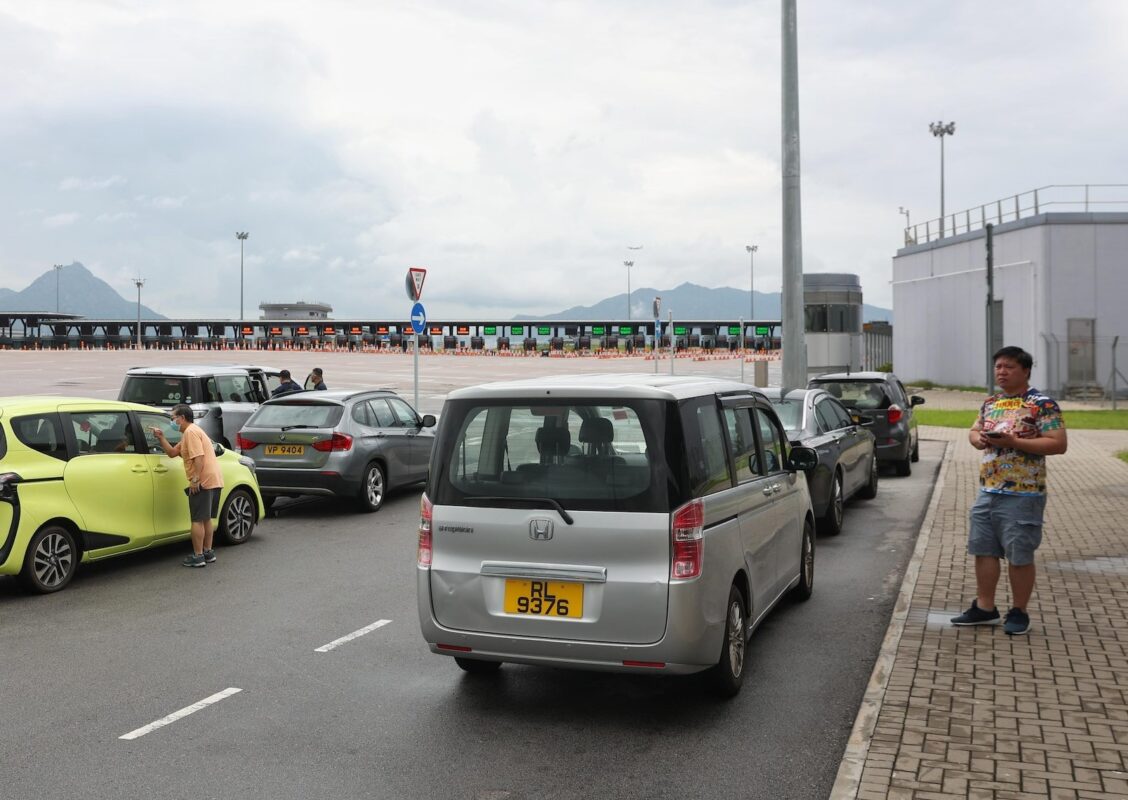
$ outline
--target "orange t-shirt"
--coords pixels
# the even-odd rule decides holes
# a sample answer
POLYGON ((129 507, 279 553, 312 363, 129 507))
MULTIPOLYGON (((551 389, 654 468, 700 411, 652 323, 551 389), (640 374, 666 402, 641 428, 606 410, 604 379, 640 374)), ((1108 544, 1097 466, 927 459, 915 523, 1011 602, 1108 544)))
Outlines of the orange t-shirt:
POLYGON ((206 489, 223 488, 222 472, 215 454, 213 443, 199 426, 193 423, 184 430, 180 444, 180 454, 183 460, 185 472, 190 483, 198 477, 200 487, 206 489))

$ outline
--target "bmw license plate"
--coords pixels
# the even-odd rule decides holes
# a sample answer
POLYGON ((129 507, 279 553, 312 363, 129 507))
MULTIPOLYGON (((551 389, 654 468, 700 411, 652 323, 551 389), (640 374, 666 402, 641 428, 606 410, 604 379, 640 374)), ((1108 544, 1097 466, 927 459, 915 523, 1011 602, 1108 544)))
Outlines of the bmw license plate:
POLYGON ((504 607, 504 611, 511 614, 579 618, 583 616, 583 583, 513 579, 506 579, 504 607))
POLYGON ((276 445, 265 445, 264 455, 300 456, 304 454, 305 445, 274 444, 276 445))

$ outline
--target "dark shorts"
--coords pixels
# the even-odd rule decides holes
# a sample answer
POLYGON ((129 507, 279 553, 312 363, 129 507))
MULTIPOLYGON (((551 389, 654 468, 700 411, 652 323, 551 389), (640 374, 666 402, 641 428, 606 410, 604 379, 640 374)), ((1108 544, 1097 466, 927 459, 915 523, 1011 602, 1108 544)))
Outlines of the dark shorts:
POLYGON ((218 517, 221 488, 201 489, 195 494, 188 493, 191 522, 201 522, 218 517))
POLYGON ((980 491, 979 496, 971 509, 968 542, 968 553, 974 556, 988 556, 1007 559, 1011 565, 1022 566, 1034 563, 1034 553, 1041 543, 1044 511, 1046 499, 1044 495, 1012 495, 980 491))

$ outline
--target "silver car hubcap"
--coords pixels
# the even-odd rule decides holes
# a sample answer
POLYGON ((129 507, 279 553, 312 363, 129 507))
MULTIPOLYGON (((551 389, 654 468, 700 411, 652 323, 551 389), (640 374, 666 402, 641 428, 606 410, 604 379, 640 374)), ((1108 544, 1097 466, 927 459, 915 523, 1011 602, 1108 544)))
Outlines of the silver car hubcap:
POLYGON ((740 676, 742 672, 745 645, 743 627, 743 617, 739 603, 733 602, 730 606, 728 617, 729 658, 732 676, 740 676))
POLYGON ((34 571, 37 579, 41 585, 49 588, 59 585, 69 574, 72 567, 74 554, 65 537, 60 534, 52 533, 41 540, 35 551, 34 558, 34 571))
POLYGON ((384 491, 384 483, 381 471, 377 468, 373 468, 368 472, 367 489, 367 495, 369 504, 375 507, 381 503, 384 491))
POLYGON ((238 492, 230 499, 225 520, 225 527, 230 538, 235 541, 242 541, 250 535, 254 522, 254 512, 251 500, 242 492, 238 492))
POLYGON ((806 585, 810 586, 813 580, 813 550, 811 543, 810 533, 808 529, 804 533, 803 568, 806 585))

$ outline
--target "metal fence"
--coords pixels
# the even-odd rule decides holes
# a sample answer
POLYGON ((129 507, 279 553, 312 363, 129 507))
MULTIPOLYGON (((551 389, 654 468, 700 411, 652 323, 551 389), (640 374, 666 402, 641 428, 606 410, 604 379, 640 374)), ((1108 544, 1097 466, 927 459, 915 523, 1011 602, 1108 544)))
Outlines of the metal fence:
POLYGON ((949 215, 906 227, 904 233, 906 246, 929 242, 984 228, 987 223, 1001 224, 1053 211, 1065 212, 1128 211, 1128 184, 1075 184, 1071 185, 1050 185, 1023 192, 982 205, 955 212, 949 215))
POLYGON ((1047 348, 1048 362, 1045 366, 1047 374, 1046 387, 1063 399, 1100 400, 1111 400, 1113 409, 1117 407, 1118 401, 1128 397, 1128 379, 1124 374, 1128 367, 1118 365, 1118 355, 1117 351, 1119 336, 1066 337, 1043 333, 1047 348))
POLYGON ((881 367, 892 364, 893 358, 893 326, 883 323, 867 323, 863 328, 863 370, 877 370, 881 367))

